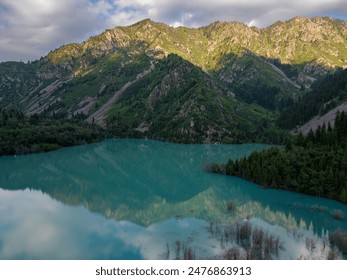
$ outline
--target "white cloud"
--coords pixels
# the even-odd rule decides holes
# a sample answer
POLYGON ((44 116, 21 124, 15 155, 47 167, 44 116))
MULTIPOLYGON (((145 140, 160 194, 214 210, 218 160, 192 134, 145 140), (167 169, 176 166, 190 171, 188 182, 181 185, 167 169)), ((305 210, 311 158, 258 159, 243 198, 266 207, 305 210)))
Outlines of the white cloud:
POLYGON ((13 60, 38 58, 39 56, 44 55, 50 50, 60 46, 61 45, 85 38, 94 31, 104 28, 103 23, 97 20, 98 15, 85 0, 62 1, 54 0, 0 0, 0 61, 5 60, 13 60))
POLYGON ((120 25, 128 25, 145 18, 148 18, 174 26, 182 25, 192 27, 207 25, 215 21, 240 21, 252 25, 264 27, 278 20, 286 20, 295 16, 316 16, 327 15, 336 16, 347 19, 347 6, 344 0, 293 0, 289 1, 273 0, 255 0, 251 1, 237 0, 155 0, 15 0, 0 0, 0 61, 9 60, 24 60, 37 58, 48 53, 48 51, 66 43, 83 41, 91 35, 97 34, 105 29, 120 25))
POLYGON ((308 16, 334 13, 338 12, 346 14, 347 10, 344 0, 309 0, 305 1, 299 0, 284 1, 278 0, 255 0, 251 1, 237 0, 194 0, 186 1, 168 0, 164 1, 160 0, 148 0, 144 1, 140 0, 114 0, 120 8, 135 7, 137 11, 141 11, 145 18, 151 12, 154 16, 153 20, 161 21, 171 25, 173 25, 178 22, 188 26, 197 26, 206 25, 216 20, 225 21, 235 21, 249 22, 254 21, 261 27, 268 25, 277 20, 285 20, 297 15, 308 16), (190 18, 182 20, 183 14, 192 14, 190 18), (151 11, 156 10, 155 14, 151 11))
MULTIPOLYGON (((99 214, 92 213, 84 208, 65 205, 38 191, 21 190, 11 191, 0 189, 0 259, 101 259, 108 258, 113 259, 140 258, 152 260, 164 258, 169 245, 170 258, 175 259, 177 250, 176 242, 180 241, 194 249, 198 258, 209 259, 222 254, 223 250, 220 239, 212 236, 208 230, 208 222, 194 218, 169 219, 157 222, 145 227, 126 220, 120 221, 106 218, 99 214)), ((296 229, 296 235, 291 233, 285 227, 271 224, 258 218, 253 218, 249 220, 253 228, 261 229, 270 234, 279 237, 282 249, 278 252, 279 259, 298 259, 302 257, 309 259, 319 259, 324 258, 329 250, 329 246, 322 246, 327 242, 310 229, 300 228, 296 229), (306 240, 315 240, 316 249, 311 252, 306 249, 306 240), (298 238, 301 234, 302 238, 298 238)), ((228 243, 227 246, 239 246, 235 243, 228 243)), ((272 212, 274 216, 282 212, 272 212)), ((244 250, 241 254, 245 255, 244 250)))

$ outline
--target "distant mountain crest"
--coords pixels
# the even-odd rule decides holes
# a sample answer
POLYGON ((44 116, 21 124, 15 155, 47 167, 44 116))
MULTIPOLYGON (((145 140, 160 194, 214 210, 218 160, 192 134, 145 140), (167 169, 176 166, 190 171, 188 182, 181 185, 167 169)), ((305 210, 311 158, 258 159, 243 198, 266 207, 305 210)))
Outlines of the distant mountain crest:
MULTIPOLYGON (((102 54, 115 48, 128 46, 131 42, 138 41, 146 44, 148 48, 164 50, 168 53, 174 53, 194 63, 196 57, 202 53, 206 56, 200 60, 201 64, 207 64, 211 57, 215 60, 225 53, 237 54, 247 48, 259 56, 274 59, 279 59, 282 63, 299 64, 315 61, 319 64, 326 67, 347 67, 347 56, 346 52, 347 36, 347 22, 327 17, 316 17, 312 18, 296 17, 284 22, 277 22, 266 28, 261 29, 247 26, 246 24, 238 22, 215 22, 205 27, 201 27, 196 29, 183 27, 175 28, 146 19, 127 27, 118 27, 107 30, 101 34, 93 37, 80 45, 84 53, 92 48, 100 49, 102 54)), ((72 55, 77 53, 66 53, 66 46, 52 52, 58 56, 62 56, 61 51, 66 55, 72 55)), ((76 49, 78 44, 73 44, 76 49)))
POLYGON ((261 140, 256 137, 272 126, 274 118, 267 110, 275 111, 291 105, 317 79, 338 68, 347 68, 347 22, 330 18, 307 18, 297 17, 285 22, 277 22, 266 28, 261 29, 237 22, 216 22, 201 28, 172 27, 146 19, 130 26, 110 29, 79 44, 74 43, 60 47, 41 59, 28 64, 20 63, 0 63, 0 108, 14 107, 30 115, 36 114, 59 115, 71 117, 77 114, 90 122, 95 121, 111 128, 119 135, 147 136, 159 139, 189 142, 237 142, 261 140))

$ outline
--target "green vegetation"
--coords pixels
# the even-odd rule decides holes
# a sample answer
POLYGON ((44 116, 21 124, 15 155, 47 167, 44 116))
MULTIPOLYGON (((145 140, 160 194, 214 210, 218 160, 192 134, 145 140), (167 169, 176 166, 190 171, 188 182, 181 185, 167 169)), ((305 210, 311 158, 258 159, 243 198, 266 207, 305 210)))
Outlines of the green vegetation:
POLYGON ((311 85, 311 91, 300 98, 296 103, 285 110, 282 111, 278 121, 278 125, 283 128, 290 129, 296 126, 304 123, 316 115, 323 114, 336 107, 340 103, 347 98, 347 69, 339 70, 332 74, 330 74, 311 85))
MULTIPOLYGON (((317 129, 315 133, 311 131, 306 138, 300 134, 287 143, 285 149, 273 147, 260 152, 254 152, 249 157, 234 161, 230 160, 224 165, 220 165, 216 164, 212 166, 212 172, 221 173, 244 178, 261 185, 267 187, 286 189, 317 196, 327 197, 347 203, 347 115, 343 112, 337 115, 334 130, 330 126, 317 129)), ((334 216, 339 217, 337 212, 334 216)))
POLYGON ((122 96, 113 106, 108 115, 107 126, 114 135, 128 137, 149 137, 153 139, 184 143, 234 143, 257 142, 278 143, 284 140, 285 132, 274 128, 274 114, 257 105, 247 105, 234 98, 226 88, 195 66, 175 55, 170 55, 164 60, 160 60, 152 72, 128 88, 122 96))
POLYGON ((101 141, 105 136, 105 131, 99 127, 77 120, 45 118, 35 115, 28 117, 17 111, 11 110, 1 110, 0 115, 0 156, 5 155, 13 155, 30 153, 45 152, 58 149, 58 148, 101 141))
POLYGON ((199 28, 174 28, 147 19, 131 26, 110 29, 79 44, 69 44, 50 52, 47 56, 33 62, 10 62, 0 63, 0 109, 13 109, 28 115, 37 114, 51 116, 57 113, 67 116, 80 114, 79 119, 88 119, 114 96, 121 89, 132 83, 124 92, 120 92, 116 102, 98 118, 98 122, 107 127, 112 135, 127 137, 148 137, 160 140, 188 143, 243 143, 250 142, 283 143, 287 136, 283 129, 292 128, 317 114, 325 112, 346 98, 346 70, 332 74, 312 86, 312 92, 306 95, 305 88, 309 88, 314 78, 321 79, 325 74, 334 72, 338 66, 344 66, 347 59, 346 38, 346 22, 325 18, 295 18, 286 22, 279 22, 267 28, 260 29, 235 22, 228 23, 218 22, 199 28), (151 73, 141 75, 151 68, 151 73))
POLYGON ((229 54, 224 56, 219 63, 221 66, 214 74, 218 79, 223 81, 236 95, 241 100, 249 104, 254 103, 258 104, 267 109, 272 110, 281 110, 291 105, 300 93, 299 86, 289 79, 289 74, 292 75, 294 80, 298 78, 295 75, 298 71, 294 65, 281 64, 278 60, 273 60, 258 56, 248 51, 245 51, 238 55, 233 55, 229 54), (284 69, 288 73, 287 77, 284 72, 284 69))
POLYGON ((78 110, 80 105, 88 98, 97 98, 97 101, 90 110, 90 113, 102 106, 111 96, 125 84, 130 81, 135 79, 137 75, 149 67, 149 57, 144 54, 130 56, 125 53, 127 52, 119 52, 117 55, 111 54, 99 59, 98 63, 91 71, 83 72, 79 72, 74 79, 65 83, 57 89, 55 95, 59 95, 61 101, 51 104, 47 109, 48 113, 55 110, 72 111, 78 110), (128 63, 130 59, 132 63, 128 63))
POLYGON ((279 88, 274 86, 274 87, 269 86, 260 82, 261 83, 248 84, 238 89, 238 96, 244 101, 248 103, 252 103, 254 102, 266 108, 271 110, 275 110, 277 105, 276 98, 279 94, 280 93, 280 89, 279 88))
POLYGON ((2 62, 0 65, 0 108, 10 105, 13 107, 17 107, 20 106, 20 102, 23 97, 23 93, 28 93, 30 90, 39 86, 39 78, 35 76, 36 67, 36 63, 10 62, 2 62))

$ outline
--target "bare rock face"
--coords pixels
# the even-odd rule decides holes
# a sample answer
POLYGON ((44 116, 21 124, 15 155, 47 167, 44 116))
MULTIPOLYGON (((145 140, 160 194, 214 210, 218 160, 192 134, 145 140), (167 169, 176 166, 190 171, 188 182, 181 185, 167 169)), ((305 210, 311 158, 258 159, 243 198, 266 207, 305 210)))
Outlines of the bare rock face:
POLYGON ((344 103, 338 106, 325 114, 321 116, 317 116, 305 124, 295 129, 295 132, 300 132, 304 135, 306 135, 312 130, 314 133, 320 125, 320 127, 326 126, 327 128, 329 124, 332 127, 334 127, 335 119, 338 112, 347 112, 347 102, 344 102, 344 103))

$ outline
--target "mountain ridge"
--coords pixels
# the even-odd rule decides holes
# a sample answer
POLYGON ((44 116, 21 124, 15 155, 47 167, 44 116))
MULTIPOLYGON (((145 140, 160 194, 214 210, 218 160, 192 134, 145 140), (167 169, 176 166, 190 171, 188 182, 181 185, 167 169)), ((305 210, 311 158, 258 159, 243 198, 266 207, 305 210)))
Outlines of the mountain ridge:
POLYGON ((220 142, 226 139, 231 142, 260 141, 265 137, 258 137, 252 132, 264 136, 265 130, 274 128, 275 112, 287 107, 296 102, 315 80, 339 68, 347 68, 347 25, 345 21, 319 17, 311 18, 297 17, 284 22, 277 22, 265 28, 250 27, 243 23, 235 22, 216 22, 200 28, 172 27, 146 19, 127 27, 114 27, 81 43, 68 44, 50 52, 39 60, 27 64, 12 62, 0 63, 0 108, 15 108, 29 115, 41 114, 51 116, 61 115, 69 118, 77 116, 93 123, 93 116, 99 112, 97 123, 107 125, 122 136, 153 137, 157 139, 190 142, 220 142), (174 133, 161 133, 161 121, 173 129, 174 133), (171 119, 166 119, 166 112, 187 112, 186 119, 179 117, 179 113, 173 113, 171 119), (190 125, 197 126, 197 120, 203 120, 197 132, 190 125), (209 111, 197 109, 210 108, 211 115, 207 116, 209 111), (151 68, 149 75, 140 75, 151 68), (217 112, 224 112, 220 117, 217 112), (161 108, 167 108, 165 113, 161 108))
MULTIPOLYGON (((164 24, 145 19, 129 26, 121 26, 106 30, 100 34, 91 37, 87 40, 81 43, 74 43, 66 45, 51 51, 48 55, 53 62, 58 62, 60 57, 62 57, 62 52, 73 57, 87 51, 92 47, 96 49, 94 54, 97 54, 97 50, 101 51, 111 50, 113 48, 128 46, 131 40, 136 40, 146 42, 150 45, 159 48, 161 44, 166 43, 160 39, 171 31, 171 36, 176 40, 180 36, 190 40, 194 35, 198 35, 203 39, 211 39, 210 43, 198 41, 194 43, 200 46, 204 43, 208 43, 208 50, 212 51, 219 40, 216 40, 217 35, 227 35, 223 38, 229 39, 231 35, 236 35, 231 43, 235 45, 241 43, 244 50, 250 45, 250 41, 255 41, 254 45, 249 49, 256 48, 258 43, 269 44, 265 47, 271 46, 278 39, 277 36, 272 41, 269 35, 282 35, 283 29, 287 29, 286 40, 296 38, 302 35, 302 42, 312 42, 321 41, 327 38, 334 38, 333 43, 345 43, 347 36, 347 23, 344 21, 327 17, 316 17, 310 18, 296 17, 284 22, 277 22, 265 28, 250 27, 243 23, 239 22, 214 22, 209 25, 197 28, 179 27, 174 28, 164 24), (329 36, 325 30, 329 30, 334 36, 329 36), (254 37, 258 38, 262 36, 262 40, 257 42, 254 37), (316 31, 325 31, 324 35, 316 31), (303 29, 298 31, 299 27, 303 29)), ((281 55, 281 51, 278 46, 270 52, 266 49, 262 51, 258 50, 253 52, 260 56, 269 57, 267 58, 281 57, 283 62, 295 63, 298 61, 303 62, 299 58, 289 61, 290 53, 285 56, 281 55)), ((171 50, 175 50, 174 46, 176 45, 176 51, 183 53, 182 49, 178 50, 180 46, 179 43, 172 39, 171 50)), ((344 56, 344 60, 339 61, 339 66, 347 67, 347 61, 344 56)), ((325 62, 322 58, 317 62, 325 62)), ((192 52, 186 48, 186 52, 192 52)), ((325 66, 335 66, 331 64, 325 66)), ((187 59, 183 55, 182 58, 187 59)))

